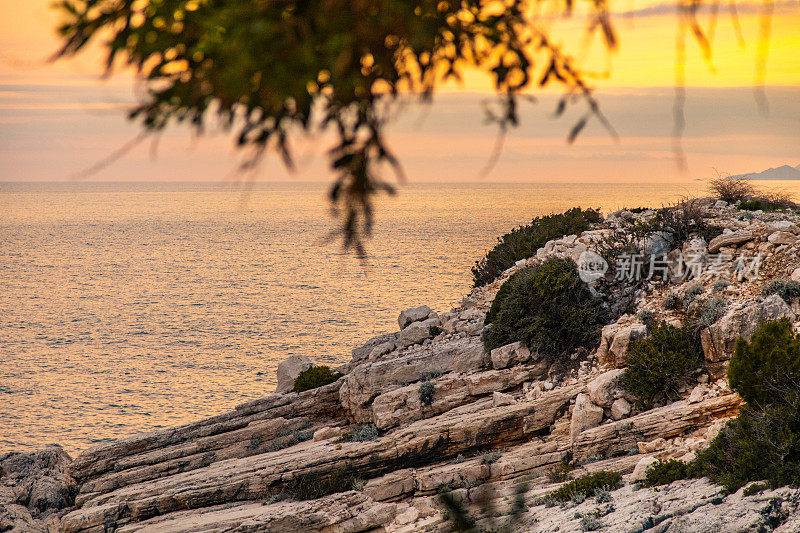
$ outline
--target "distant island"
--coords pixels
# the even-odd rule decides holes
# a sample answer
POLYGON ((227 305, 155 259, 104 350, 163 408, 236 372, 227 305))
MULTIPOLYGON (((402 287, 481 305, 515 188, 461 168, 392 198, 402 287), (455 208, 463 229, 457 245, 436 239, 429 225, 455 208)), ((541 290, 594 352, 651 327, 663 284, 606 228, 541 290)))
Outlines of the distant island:
POLYGON ((741 179, 744 180, 800 180, 800 165, 793 167, 789 165, 783 165, 775 168, 770 168, 761 172, 755 172, 731 176, 726 179, 733 180, 741 179))

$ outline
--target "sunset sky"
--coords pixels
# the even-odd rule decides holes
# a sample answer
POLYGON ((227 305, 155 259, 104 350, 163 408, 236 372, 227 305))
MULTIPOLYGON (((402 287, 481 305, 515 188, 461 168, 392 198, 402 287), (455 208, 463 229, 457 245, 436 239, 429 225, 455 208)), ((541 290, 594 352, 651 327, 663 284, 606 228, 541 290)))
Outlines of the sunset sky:
MULTIPOLYGON (((572 147, 564 141, 577 112, 557 120, 551 117, 557 92, 537 93, 538 102, 521 108, 522 125, 511 133, 501 159, 487 178, 479 174, 492 152, 496 131, 483 124, 480 102, 492 96, 488 79, 479 73, 469 73, 463 86, 448 86, 431 107, 410 105, 390 131, 389 139, 413 181, 627 181, 682 180, 712 177, 714 172, 739 173, 785 164, 800 165, 800 1, 776 0, 765 82, 770 114, 761 114, 753 96, 760 3, 737 2, 744 43, 740 43, 726 9, 721 7, 714 38, 711 68, 694 42, 687 40, 687 126, 684 143, 690 171, 681 173, 672 153, 673 103, 677 20, 672 2, 624 0, 612 5, 621 48, 609 57, 597 41, 585 49, 579 45, 586 20, 578 15, 568 20, 544 16, 555 34, 588 70, 611 75, 594 79, 601 107, 621 136, 618 143, 593 122, 572 147)), ((55 31, 59 16, 50 8, 51 0, 0 0, 0 181, 65 181, 101 160, 138 134, 137 126, 126 121, 125 111, 136 99, 138 88, 131 73, 122 73, 101 81, 100 54, 96 48, 76 59, 51 64, 46 60, 59 45, 55 31)), ((170 128, 156 147, 143 144, 90 179, 97 180, 215 181, 235 177, 238 158, 230 136, 213 132, 199 139, 183 128, 170 128)), ((277 161, 268 158, 258 170, 259 180, 329 180, 324 142, 312 139, 298 143, 299 171, 288 174, 277 161)), ((700 21, 708 26, 707 12, 700 21)))

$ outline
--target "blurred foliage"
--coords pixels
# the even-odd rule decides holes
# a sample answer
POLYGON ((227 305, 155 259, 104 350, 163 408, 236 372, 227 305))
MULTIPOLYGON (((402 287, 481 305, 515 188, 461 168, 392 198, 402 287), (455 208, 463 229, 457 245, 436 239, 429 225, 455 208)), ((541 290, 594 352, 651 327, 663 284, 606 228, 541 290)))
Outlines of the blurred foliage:
POLYGON ((479 261, 472 268, 474 288, 490 283, 519 260, 534 256, 538 248, 542 247, 547 241, 567 235, 579 234, 589 228, 589 224, 601 221, 599 214, 591 209, 582 211, 578 206, 560 214, 554 214, 534 218, 530 224, 521 226, 498 238, 498 243, 479 261))
MULTIPOLYGON (((250 151, 244 167, 253 166, 268 149, 277 152, 290 169, 293 165, 292 139, 306 133, 335 132, 337 141, 329 153, 332 168, 339 175, 329 193, 335 212, 343 217, 342 235, 346 246, 363 254, 363 236, 368 235, 372 224, 372 199, 379 191, 394 191, 384 176, 386 168, 393 168, 402 180, 402 169, 385 142, 384 128, 397 112, 400 94, 411 94, 428 101, 440 84, 453 79, 460 81, 465 68, 475 68, 490 74, 499 97, 498 106, 486 106, 486 118, 500 127, 501 134, 518 123, 518 101, 524 88, 560 84, 566 89, 555 110, 560 116, 568 105, 583 100, 588 107, 567 136, 572 142, 593 115, 609 128, 580 72, 549 36, 546 28, 533 16, 541 0, 223 0, 61 0, 55 4, 66 20, 60 28, 64 43, 57 56, 73 56, 93 40, 102 40, 109 73, 121 64, 132 66, 146 82, 147 94, 131 115, 149 132, 158 132, 172 122, 187 122, 201 132, 213 116, 223 128, 235 131, 240 146, 250 151)), ((591 15, 590 33, 600 32, 608 49, 617 47, 605 2, 585 1, 591 15)), ((566 13, 573 10, 573 0, 558 0, 566 13)))

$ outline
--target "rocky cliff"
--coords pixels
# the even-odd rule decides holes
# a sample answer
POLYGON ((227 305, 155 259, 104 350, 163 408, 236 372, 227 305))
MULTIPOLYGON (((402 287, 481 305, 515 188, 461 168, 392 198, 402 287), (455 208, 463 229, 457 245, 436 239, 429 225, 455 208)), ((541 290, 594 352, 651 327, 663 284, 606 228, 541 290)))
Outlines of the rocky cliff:
POLYGON ((759 258, 757 276, 741 276, 735 267, 721 284, 718 269, 697 270, 691 279, 668 283, 644 282, 629 291, 633 304, 617 320, 604 326, 591 353, 574 355, 574 365, 557 365, 517 342, 486 352, 481 338, 486 313, 499 288, 515 271, 555 256, 577 260, 614 236, 646 222, 653 212, 616 212, 584 233, 551 240, 532 257, 517 263, 491 284, 473 290, 457 308, 438 314, 423 306, 402 312, 398 320, 399 331, 376 337, 355 348, 338 381, 304 392, 290 392, 292 380, 309 362, 292 360, 280 369, 280 391, 214 417, 178 427, 135 435, 95 446, 72 460, 60 449, 0 455, 0 531, 128 532, 137 531, 449 531, 454 527, 453 516, 442 504, 443 491, 467 508, 480 528, 498 528, 513 518, 512 529, 522 531, 800 531, 800 490, 785 488, 751 494, 727 494, 706 479, 679 481, 655 490, 636 485, 655 458, 691 459, 739 409, 741 399, 727 385, 724 372, 737 338, 751 336, 760 322, 785 316, 800 330, 798 299, 786 301, 777 295, 762 297, 764 285, 773 278, 800 278, 800 216, 786 212, 748 214, 709 199, 699 201, 704 217, 720 230, 714 238, 692 235, 674 247, 668 235, 649 235, 647 246, 663 247, 672 271, 693 267, 688 258, 712 266, 720 257, 759 258), (700 332, 706 365, 680 388, 680 398, 662 399, 645 411, 620 384, 630 343, 647 336, 653 319, 682 324, 696 295, 724 295, 723 309, 700 332), (567 476, 603 471, 623 473, 623 487, 603 495, 555 506, 545 497, 565 482, 551 473, 569 462, 574 468, 567 476), (686 305, 680 311, 666 302, 681 297, 686 305))

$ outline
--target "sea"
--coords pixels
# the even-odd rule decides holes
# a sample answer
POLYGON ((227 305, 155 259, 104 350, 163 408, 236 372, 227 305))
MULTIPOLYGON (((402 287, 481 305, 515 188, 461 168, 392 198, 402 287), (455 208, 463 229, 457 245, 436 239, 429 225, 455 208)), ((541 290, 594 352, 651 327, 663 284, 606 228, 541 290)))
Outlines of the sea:
POLYGON ((94 444, 135 433, 186 423, 231 409, 241 403, 273 392, 277 364, 290 355, 303 353, 316 363, 334 366, 348 361, 353 347, 379 333, 396 331, 399 311, 422 304, 446 312, 471 291, 471 268, 503 233, 540 215, 563 211, 574 206, 598 208, 605 213, 624 207, 657 206, 705 193, 706 183, 569 183, 504 184, 487 181, 473 184, 405 184, 394 197, 381 197, 375 204, 375 224, 364 261, 343 250, 340 241, 330 238, 341 222, 332 217, 324 183, 116 183, 0 183, 0 452, 58 444, 73 456, 94 444))

